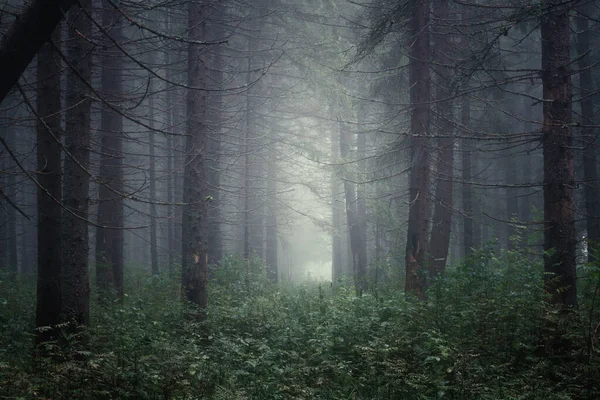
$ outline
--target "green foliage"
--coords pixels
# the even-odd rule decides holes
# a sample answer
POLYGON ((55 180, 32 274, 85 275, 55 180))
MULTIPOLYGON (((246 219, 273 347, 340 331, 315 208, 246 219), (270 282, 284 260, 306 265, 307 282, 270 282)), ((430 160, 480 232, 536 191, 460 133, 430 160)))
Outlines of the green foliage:
POLYGON ((350 283, 332 288, 329 283, 271 285, 265 277, 264 268, 256 259, 247 262, 230 257, 211 271, 210 304, 203 322, 187 319, 185 307, 180 301, 178 282, 139 273, 127 275, 127 296, 123 304, 94 304, 92 322, 84 338, 74 337, 56 350, 55 357, 31 361, 34 290, 24 282, 14 289, 2 282, 7 301, 0 304, 2 349, 0 353, 0 387, 8 398, 99 399, 508 399, 597 399, 600 395, 597 377, 600 372, 597 325, 600 320, 598 295, 599 267, 588 264, 582 271, 582 309, 567 320, 546 304, 542 284, 542 267, 516 251, 497 254, 488 246, 432 283, 427 302, 406 301, 403 293, 391 285, 357 298, 350 283), (547 354, 544 345, 560 331, 569 344, 569 352, 559 357, 547 354))

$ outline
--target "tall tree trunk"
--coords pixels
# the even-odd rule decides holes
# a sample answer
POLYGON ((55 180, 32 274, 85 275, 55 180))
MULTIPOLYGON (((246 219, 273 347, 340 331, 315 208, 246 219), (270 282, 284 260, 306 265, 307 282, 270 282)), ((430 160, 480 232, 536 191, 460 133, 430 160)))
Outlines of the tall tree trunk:
POLYGON ((272 283, 277 283, 278 279, 278 240, 277 217, 277 166, 275 142, 274 140, 269 144, 268 175, 267 211, 266 220, 266 255, 265 259, 267 267, 267 277, 272 283))
POLYGON ((435 42, 436 67, 439 78, 436 92, 438 103, 440 119, 438 123, 442 137, 439 141, 439 151, 437 169, 438 179, 435 192, 435 201, 431 237, 431 254, 433 259, 430 264, 430 277, 434 277, 443 272, 447 262, 452 224, 452 217, 454 186, 453 180, 454 176, 454 147, 452 119, 452 102, 449 98, 450 70, 445 65, 449 64, 447 38, 441 25, 447 21, 449 12, 447 0, 440 0, 436 5, 434 12, 438 22, 436 26, 437 34, 435 42))
POLYGON ((256 35, 248 37, 248 65, 247 82, 252 87, 246 91, 246 150, 245 159, 246 167, 245 178, 246 202, 245 213, 246 211, 247 248, 245 252, 250 257, 253 253, 259 260, 264 260, 264 242, 265 226, 264 215, 265 211, 264 198, 264 158, 263 138, 259 131, 258 116, 257 110, 260 106, 257 100, 262 86, 261 81, 251 84, 258 78, 258 74, 252 70, 258 69, 260 60, 255 53, 258 47, 258 39, 261 34, 260 29, 255 29, 256 35))
POLYGON ((584 147, 583 154, 583 168, 585 191, 585 196, 588 248, 588 257, 591 262, 594 258, 594 251, 597 251, 600 244, 600 194, 596 161, 596 147, 594 123, 594 100, 592 96, 594 89, 590 57, 581 57, 591 50, 590 29, 586 10, 589 6, 582 9, 582 13, 575 18, 577 32, 577 52, 580 56, 578 60, 580 95, 581 99, 581 112, 582 122, 581 138, 584 147))
MULTIPOLYGON (((122 134, 123 126, 122 116, 106 104, 102 104, 101 115, 101 132, 102 130, 100 169, 99 177, 102 183, 99 187, 98 192, 99 201, 98 208, 98 226, 96 236, 96 273, 98 288, 102 295, 123 299, 123 271, 124 267, 123 252, 123 230, 124 220, 123 199, 120 194, 123 190, 122 134)), ((102 72, 101 79, 104 98, 109 101, 118 101, 122 99, 123 89, 122 56, 117 48, 110 48, 103 51, 101 56, 102 72)), ((122 41, 122 29, 119 20, 120 14, 105 0, 103 4, 102 23, 104 27, 112 27, 109 33, 113 40, 118 43, 122 41)))
MULTIPOLYGON (((346 215, 350 240, 350 247, 354 281, 357 295, 361 296, 367 289, 366 258, 365 249, 361 241, 361 237, 356 190, 355 184, 346 179, 343 184, 344 188, 346 204, 346 215)), ((351 139, 351 133, 344 131, 340 126, 340 155, 343 160, 348 160, 350 155, 351 139)))
MULTIPOLYGON (((174 165, 174 155, 173 139, 172 135, 167 135, 167 141, 166 145, 167 149, 167 196, 168 207, 167 212, 167 238, 168 260, 169 275, 172 279, 175 275, 174 271, 175 265, 175 253, 176 249, 175 240, 174 202, 175 198, 174 193, 174 186, 173 181, 175 176, 174 165)), ((174 122, 173 111, 171 108, 174 103, 172 100, 172 90, 167 91, 167 102, 170 107, 167 112, 167 130, 174 131, 174 122)), ((171 80, 172 77, 171 68, 169 67, 166 74, 167 80, 171 80)), ((167 66, 169 63, 168 52, 166 53, 167 59, 167 66)))
MULTIPOLYGON (((340 186, 340 178, 338 175, 336 166, 331 171, 331 203, 332 221, 332 281, 335 286, 343 274, 342 245, 342 239, 341 234, 342 230, 341 223, 341 215, 343 212, 343 206, 344 200, 340 196, 341 189, 340 186)), ((335 128, 331 130, 331 151, 332 163, 337 161, 339 154, 340 145, 339 130, 335 128)))
MULTIPOLYGON (((366 290, 368 285, 367 267, 368 263, 367 228, 367 216, 366 193, 365 184, 356 184, 357 198, 357 225, 359 240, 359 250, 358 271, 361 290, 366 290)), ((365 181, 366 167, 365 157, 366 155, 366 134, 360 131, 357 136, 357 157, 358 181, 365 181)))
MULTIPOLYGON (((159 271, 157 234, 157 211, 155 202, 157 201, 156 182, 156 168, 155 145, 155 132, 152 130, 149 133, 149 187, 151 204, 150 205, 150 253, 151 271, 152 275, 158 275, 159 271)), ((154 79, 151 78, 149 102, 150 114, 150 127, 154 130, 155 111, 155 100, 154 102, 155 87, 153 83, 154 79)))
MULTIPOLYGON (((209 81, 213 89, 218 91, 211 93, 208 111, 208 119, 209 132, 207 169, 208 193, 211 199, 209 203, 208 256, 209 264, 215 264, 221 260, 223 255, 221 224, 220 172, 221 164, 221 140, 223 120, 222 114, 223 102, 222 96, 223 82, 223 50, 221 45, 213 45, 211 49, 211 65, 209 69, 209 81)), ((223 40, 225 33, 223 28, 224 6, 220 5, 213 5, 214 12, 209 27, 210 40, 215 41, 223 40)))
MULTIPOLYGON (((508 187, 506 189, 506 198, 507 220, 512 222, 508 222, 506 228, 506 237, 507 249, 513 249, 514 245, 512 237, 517 234, 516 224, 511 221, 519 216, 518 201, 518 197, 516 196, 515 189, 508 187)), ((509 153, 504 155, 504 164, 503 168, 505 173, 504 182, 508 185, 513 185, 517 183, 517 163, 518 161, 514 155, 509 153)))
POLYGON ((429 142, 428 138, 430 123, 430 76, 428 60, 430 55, 429 32, 429 14, 430 0, 411 0, 411 20, 410 24, 411 40, 409 70, 410 101, 412 106, 411 119, 411 167, 409 187, 409 218, 408 222, 406 256, 405 260, 406 270, 405 293, 413 294, 422 299, 426 296, 427 279, 429 260, 428 230, 429 222, 429 142))
MULTIPOLYGON (((474 211, 472 179, 472 175, 474 168, 472 160, 472 142, 467 139, 462 139, 462 181, 463 179, 462 189, 464 236, 464 249, 465 257, 481 246, 481 234, 477 228, 479 224, 478 216, 474 211)), ((470 122, 470 97, 464 94, 463 99, 461 113, 461 125, 465 128, 469 128, 470 122)), ((463 135, 468 134, 464 129, 463 135)))
MULTIPOLYGON (((186 300, 196 304, 203 312, 207 304, 208 254, 207 250, 208 210, 207 199, 208 191, 206 177, 206 162, 208 138, 207 123, 207 93, 202 90, 188 89, 187 98, 187 142, 186 149, 187 157, 185 169, 184 196, 183 224, 182 285, 186 300)), ((207 67, 203 47, 197 44, 189 43, 188 48, 188 87, 193 88, 201 88, 206 87, 207 79, 207 67)), ((208 4, 202 0, 201 2, 190 2, 188 6, 188 32, 190 40, 199 41, 207 40, 207 29, 206 15, 208 4)))
POLYGON ((561 0, 549 0, 544 3, 546 7, 541 22, 542 56, 542 73, 544 106, 543 139, 544 171, 544 262, 546 289, 551 294, 551 303, 566 306, 577 306, 574 219, 572 140, 571 124, 571 87, 569 66, 570 56, 569 7, 561 0))
POLYGON ((63 211, 62 248, 62 260, 63 266, 61 283, 62 303, 62 322, 73 323, 77 326, 87 325, 89 321, 89 308, 88 239, 88 225, 86 220, 88 216, 89 178, 85 169, 89 168, 90 123, 91 105, 89 89, 82 79, 88 83, 91 79, 92 67, 91 44, 88 39, 92 34, 91 23, 82 10, 90 15, 92 6, 92 0, 82 0, 77 7, 71 9, 68 16, 69 24, 68 59, 81 78, 70 70, 67 76, 67 99, 66 138, 65 143, 70 156, 65 156, 63 202, 65 207, 73 213, 63 211))
MULTIPOLYGON (((41 48, 37 61, 37 114, 43 119, 37 123, 37 149, 38 181, 42 188, 37 190, 38 214, 38 222, 37 239, 38 243, 36 327, 52 327, 52 329, 37 331, 37 342, 42 342, 56 337, 56 326, 60 321, 59 317, 61 304, 60 300, 61 254, 61 207, 57 203, 61 198, 62 189, 61 174, 61 148, 59 142, 61 125, 60 124, 61 97, 60 88, 60 61, 49 44, 41 48)), ((60 27, 52 35, 52 39, 56 44, 60 43, 60 27)))
MULTIPOLYGON (((11 278, 15 279, 17 275, 18 269, 17 234, 17 213, 15 207, 9 206, 7 210, 8 214, 7 233, 7 240, 8 270, 10 273, 11 278)), ((16 204, 17 202, 17 196, 16 177, 15 173, 9 173, 8 178, 8 184, 4 193, 16 204)), ((16 149, 16 132, 14 127, 10 127, 7 131, 7 144, 12 149, 16 149)))

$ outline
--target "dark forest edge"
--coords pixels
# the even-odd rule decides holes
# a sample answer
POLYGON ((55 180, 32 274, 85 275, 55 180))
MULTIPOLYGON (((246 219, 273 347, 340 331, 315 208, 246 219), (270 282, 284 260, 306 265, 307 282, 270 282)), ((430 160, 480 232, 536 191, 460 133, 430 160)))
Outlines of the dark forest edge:
POLYGON ((329 282, 311 282, 303 284, 271 283, 262 264, 229 258, 213 270, 209 286, 210 301, 204 321, 184 318, 191 308, 180 302, 180 281, 136 268, 125 269, 125 302, 109 304, 92 301, 90 327, 75 334, 71 329, 58 341, 41 344, 47 357, 28 358, 34 350, 35 283, 22 279, 16 284, 4 275, 0 281, 0 381, 4 398, 99 399, 503 399, 597 399, 600 395, 600 354, 598 324, 600 317, 600 268, 590 263, 579 268, 579 308, 564 319, 545 299, 542 266, 520 251, 495 252, 491 245, 474 253, 464 262, 450 267, 430 285, 427 302, 406 299, 398 280, 391 280, 356 297, 353 282, 343 282, 334 289, 329 282))

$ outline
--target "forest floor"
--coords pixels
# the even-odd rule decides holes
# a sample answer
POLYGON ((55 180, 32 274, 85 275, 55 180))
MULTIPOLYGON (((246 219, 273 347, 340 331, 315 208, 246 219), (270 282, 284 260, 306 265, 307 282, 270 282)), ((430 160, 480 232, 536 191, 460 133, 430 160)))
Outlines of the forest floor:
MULTIPOLYGON (((440 399, 600 399, 600 348, 594 328, 600 320, 597 294, 598 268, 586 266, 586 285, 582 284, 580 310, 566 319, 547 307, 541 286, 541 268, 517 253, 506 252, 499 256, 482 251, 463 264, 449 268, 445 276, 431 287, 428 302, 406 300, 391 267, 386 271, 390 284, 381 284, 358 299, 349 283, 333 288, 330 283, 268 284, 263 272, 249 272, 244 263, 229 258, 214 272, 210 290, 210 303, 205 321, 198 322, 186 317, 190 308, 180 304, 177 281, 133 269, 127 272, 127 295, 123 304, 92 305, 92 322, 85 332, 85 339, 65 336, 62 347, 50 342, 44 346, 53 357, 32 359, 35 288, 30 282, 12 283, 3 278, 0 283, 0 399, 440 399), (559 342, 562 352, 554 352, 559 342)), ((250 271, 265 270, 256 265, 250 271)))

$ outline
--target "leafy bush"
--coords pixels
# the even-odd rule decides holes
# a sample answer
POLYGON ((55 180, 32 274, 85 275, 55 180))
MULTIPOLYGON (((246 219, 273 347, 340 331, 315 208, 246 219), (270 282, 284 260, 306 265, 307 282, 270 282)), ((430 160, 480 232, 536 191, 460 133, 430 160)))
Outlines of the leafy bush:
POLYGON ((541 279, 542 267, 516 251, 495 255, 490 245, 460 264, 452 267, 431 285, 428 302, 407 301, 393 285, 381 285, 376 293, 357 298, 350 284, 333 287, 328 283, 292 284, 269 284, 260 263, 229 258, 211 271, 210 304, 203 322, 186 319, 186 306, 181 303, 177 281, 161 277, 149 277, 139 271, 127 271, 127 296, 123 304, 93 304, 91 324, 86 331, 86 340, 72 340, 71 345, 59 347, 59 357, 31 360, 34 290, 27 282, 14 287, 1 283, 6 299, 1 302, 0 387, 7 398, 98 399, 493 399, 593 399, 600 398, 597 333, 593 333, 598 321, 598 268, 588 264, 582 270, 581 310, 564 326, 560 327, 556 313, 546 305, 541 279), (560 329, 572 345, 566 357, 553 359, 542 351, 546 338, 556 334, 551 329, 560 329))

